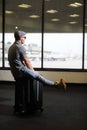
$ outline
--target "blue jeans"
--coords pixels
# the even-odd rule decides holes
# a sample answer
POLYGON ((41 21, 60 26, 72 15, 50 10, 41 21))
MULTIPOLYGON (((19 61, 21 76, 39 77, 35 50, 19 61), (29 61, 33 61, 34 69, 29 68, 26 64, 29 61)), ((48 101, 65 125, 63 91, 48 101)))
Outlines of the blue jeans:
POLYGON ((54 82, 49 80, 45 78, 39 74, 30 69, 26 67, 25 66, 25 70, 23 72, 23 76, 29 78, 30 78, 30 77, 40 81, 44 84, 47 85, 51 86, 55 86, 55 83, 54 82))

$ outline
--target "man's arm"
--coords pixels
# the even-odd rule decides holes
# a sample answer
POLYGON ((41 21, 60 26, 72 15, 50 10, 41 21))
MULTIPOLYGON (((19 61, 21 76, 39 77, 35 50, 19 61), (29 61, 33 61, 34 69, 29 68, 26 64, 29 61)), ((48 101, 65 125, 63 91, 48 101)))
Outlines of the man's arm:
POLYGON ((32 65, 30 60, 27 56, 26 54, 24 57, 24 62, 27 67, 32 70, 35 71, 32 65))

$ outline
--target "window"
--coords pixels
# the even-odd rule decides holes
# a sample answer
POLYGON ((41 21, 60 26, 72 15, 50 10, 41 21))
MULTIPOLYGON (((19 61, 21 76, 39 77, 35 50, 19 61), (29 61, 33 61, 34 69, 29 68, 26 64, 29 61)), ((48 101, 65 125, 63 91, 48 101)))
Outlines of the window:
POLYGON ((42 14, 41 9, 42 11, 42 0, 34 0, 36 1, 30 0, 31 1, 26 0, 22 1, 20 0, 14 1, 16 0, 5 0, 6 9, 5 10, 6 21, 5 24, 5 67, 7 67, 9 66, 7 58, 8 58, 8 49, 10 46, 14 41, 14 31, 18 29, 18 30, 22 30, 26 32, 27 32, 27 36, 26 43, 24 45, 27 50, 27 56, 28 54, 30 58, 34 67, 41 67, 41 35, 41 27, 42 29, 41 22, 42 14))
POLYGON ((0 27, 1 25, 0 32, 0 67, 6 68, 7 66, 9 69, 8 56, 8 51, 9 47, 13 44, 14 40, 14 34, 15 30, 22 30, 26 32, 27 32, 26 40, 24 46, 27 50, 27 54, 32 62, 34 68, 39 68, 43 69, 47 68, 54 69, 59 69, 82 70, 86 70, 87 68, 87 4, 85 0, 77 0, 75 3, 75 0, 16 0, 18 1, 12 0, 1 0, 0 3, 0 27), (84 19, 85 21, 85 29, 83 28, 84 26, 84 19), (84 7, 86 7, 86 11, 85 9, 84 7), (3 7, 2 5, 3 2, 3 7), (83 15, 86 14, 85 16, 83 15))
POLYGON ((0 0, 0 68, 2 65, 2 0, 0 0))
POLYGON ((86 67, 83 68, 87 69, 87 9, 86 7, 86 11, 85 24, 85 62, 84 66, 86 67))
POLYGON ((78 0, 78 3, 75 3, 74 0, 70 1, 70 0, 63 1, 65 0, 54 0, 50 2, 45 2, 45 22, 44 45, 44 68, 64 68, 81 69, 82 67, 82 49, 83 33, 82 35, 83 29, 83 5, 82 0, 78 0), (51 8, 48 8, 49 7, 51 8))

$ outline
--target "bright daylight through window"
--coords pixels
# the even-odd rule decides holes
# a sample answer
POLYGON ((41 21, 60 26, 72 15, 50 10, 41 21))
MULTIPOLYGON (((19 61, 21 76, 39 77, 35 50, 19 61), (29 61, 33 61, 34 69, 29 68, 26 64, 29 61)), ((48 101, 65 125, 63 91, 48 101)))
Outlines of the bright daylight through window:
MULTIPOLYGON (((3 11, 0 16, 0 25, 2 28, 2 18, 2 14, 5 13, 5 15, 3 15, 5 18, 4 24, 0 34, 0 67, 9 67, 8 58, 8 50, 11 44, 13 44, 14 40, 14 31, 17 30, 22 30, 26 32, 27 32, 26 39, 24 46, 25 46, 27 53, 27 54, 32 62, 33 66, 36 68, 40 68, 61 69, 87 69, 87 9, 86 7, 86 11, 84 7, 84 0, 77 0, 76 2, 73 0, 28 0, 24 0, 23 2, 20 0, 14 1, 16 0, 4 0, 5 8, 3 11), (2 44, 2 40, 3 38, 2 36, 4 36, 4 44, 2 44), (83 33, 83 27, 85 27, 85 32, 83 33), (82 15, 85 13, 84 12, 84 9, 86 14, 86 16, 82 15), (84 63, 84 68, 83 65, 83 61, 84 63), (2 64, 4 61, 4 65, 2 64), (85 34, 85 38, 84 35, 82 34, 85 34), (83 54, 84 51, 84 56, 83 54), (2 34, 3 31, 3 35, 2 34)), ((2 1, 0 1, 0 7, 3 7, 2 6, 2 1)), ((0 8, 0 11, 2 12, 2 9, 0 8)))

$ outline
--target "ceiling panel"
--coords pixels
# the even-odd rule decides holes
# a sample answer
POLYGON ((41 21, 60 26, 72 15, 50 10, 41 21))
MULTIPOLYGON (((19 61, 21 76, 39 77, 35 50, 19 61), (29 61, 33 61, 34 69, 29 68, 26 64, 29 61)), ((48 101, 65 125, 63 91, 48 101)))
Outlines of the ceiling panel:
MULTIPOLYGON (((82 32, 83 18, 83 6, 76 8, 70 7, 69 4, 77 2, 78 3, 82 3, 83 5, 83 0, 76 0, 78 1, 72 0, 45 0, 45 7, 43 8, 44 10, 44 23, 45 21, 44 27, 45 27, 44 31, 47 32, 82 32), (49 10, 52 9, 59 11, 58 12, 54 14, 50 14, 45 11, 49 10), (79 17, 73 18, 69 17, 70 14, 79 14, 79 17), (59 20, 60 21, 56 21, 54 22, 50 20, 55 19, 58 18, 59 20), (71 24, 68 22, 74 22, 74 21, 78 22, 75 24, 71 24)), ((12 14, 6 14, 6 31, 14 31, 15 26, 19 26, 21 28, 31 32, 35 31, 36 32, 40 32, 42 28, 42 9, 42 0, 9 0, 5 0, 5 6, 6 10, 10 11, 14 11, 13 12, 12 14), (23 9, 25 8, 20 8, 17 6, 21 4, 27 4, 32 6, 29 8, 23 9), (37 15, 40 17, 36 19, 34 19, 30 18, 31 15, 37 15)))

